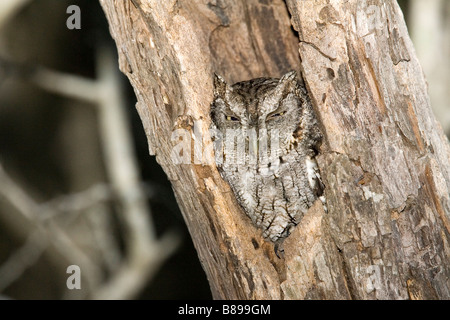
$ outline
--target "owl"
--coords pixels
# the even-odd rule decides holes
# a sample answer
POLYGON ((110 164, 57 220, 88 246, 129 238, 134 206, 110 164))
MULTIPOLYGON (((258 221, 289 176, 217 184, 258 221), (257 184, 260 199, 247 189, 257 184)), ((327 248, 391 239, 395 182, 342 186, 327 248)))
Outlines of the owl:
POLYGON ((256 227, 262 230, 263 238, 274 243, 277 255, 282 242, 299 222, 318 197, 322 199, 323 187, 315 158, 322 139, 321 133, 306 89, 297 77, 296 72, 292 71, 279 78, 258 78, 229 85, 222 77, 215 75, 214 84, 214 99, 211 105, 210 116, 216 163, 222 177, 230 186, 238 202, 256 227))

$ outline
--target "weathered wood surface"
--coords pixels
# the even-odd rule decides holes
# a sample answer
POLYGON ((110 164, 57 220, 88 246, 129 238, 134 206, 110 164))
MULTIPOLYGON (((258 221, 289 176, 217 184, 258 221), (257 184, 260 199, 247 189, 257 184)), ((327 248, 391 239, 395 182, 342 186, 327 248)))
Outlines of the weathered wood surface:
POLYGON ((450 228, 450 147, 431 112, 424 79, 405 26, 402 14, 395 1, 309 1, 253 0, 247 1, 207 0, 183 1, 136 0, 130 1, 100 0, 118 48, 120 68, 128 77, 136 92, 138 109, 148 138, 150 153, 156 156, 171 182, 200 259, 209 280, 214 298, 225 299, 415 299, 450 298, 449 270, 450 260, 449 234, 450 228), (237 204, 229 187, 220 177, 214 165, 209 133, 209 104, 212 99, 212 76, 215 71, 231 82, 262 76, 278 76, 292 69, 302 70, 326 138, 318 161, 326 187, 328 210, 326 215, 319 202, 310 210, 285 243, 285 259, 278 259, 274 254, 272 245, 264 241, 237 204), (174 132, 186 132, 193 137, 191 162, 175 165, 172 152, 179 143, 178 138, 172 140, 174 132), (203 158, 195 156, 194 150, 203 150, 203 158))

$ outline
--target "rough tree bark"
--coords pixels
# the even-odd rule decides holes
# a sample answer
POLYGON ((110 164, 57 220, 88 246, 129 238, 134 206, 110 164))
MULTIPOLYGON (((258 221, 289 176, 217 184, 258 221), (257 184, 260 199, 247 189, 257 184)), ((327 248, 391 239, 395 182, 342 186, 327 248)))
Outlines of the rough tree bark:
POLYGON ((395 1, 351 1, 213 0, 177 1, 141 0, 126 1, 100 0, 109 21, 111 32, 118 46, 120 68, 128 77, 136 92, 138 109, 148 138, 150 153, 155 156, 170 180, 215 298, 224 299, 449 299, 450 232, 450 150, 448 142, 432 115, 425 81, 408 35, 401 11, 395 1), (264 241, 237 204, 229 187, 220 177, 214 164, 210 138, 208 133, 213 71, 221 74, 230 82, 261 76, 278 76, 292 69, 301 70, 319 116, 325 139, 319 158, 319 165, 326 188, 329 213, 325 213, 319 203, 312 207, 286 241, 284 260, 274 256, 272 245, 264 241), (186 130, 192 138, 192 151, 205 150, 201 159, 193 151, 188 164, 175 164, 172 152, 181 141, 172 135, 177 129, 186 130))

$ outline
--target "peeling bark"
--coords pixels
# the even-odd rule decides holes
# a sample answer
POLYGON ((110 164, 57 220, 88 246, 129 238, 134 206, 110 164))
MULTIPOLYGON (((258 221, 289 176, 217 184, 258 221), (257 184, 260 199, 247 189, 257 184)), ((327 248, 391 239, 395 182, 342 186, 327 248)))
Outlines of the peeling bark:
POLYGON ((408 35, 401 11, 395 1, 304 1, 238 1, 216 0, 175 1, 143 0, 124 1, 100 0, 118 48, 120 68, 128 77, 136 92, 138 109, 149 141, 149 148, 168 176, 210 284, 215 299, 449 299, 450 171, 450 146, 432 114, 425 81, 408 35), (285 258, 278 260, 273 251, 273 245, 264 241, 237 204, 229 187, 220 177, 214 164, 209 132, 209 105, 212 99, 212 76, 215 71, 231 82, 262 76, 279 76, 292 69, 301 70, 320 120, 325 139, 318 161, 326 189, 328 213, 324 212, 319 202, 312 207, 285 242, 285 258), (173 132, 186 133, 192 153, 185 164, 174 164, 173 151, 180 141, 173 132))

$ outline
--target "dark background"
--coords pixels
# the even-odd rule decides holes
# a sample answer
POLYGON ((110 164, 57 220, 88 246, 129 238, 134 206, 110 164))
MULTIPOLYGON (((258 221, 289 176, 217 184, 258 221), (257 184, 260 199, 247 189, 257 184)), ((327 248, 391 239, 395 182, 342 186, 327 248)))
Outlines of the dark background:
MULTIPOLYGON (((36 66, 43 66, 56 70, 95 79, 95 52, 99 46, 108 46, 116 54, 115 44, 110 35, 106 19, 98 1, 86 0, 67 1, 63 0, 36 0, 23 7, 1 30, 0 56, 3 60, 0 78, 0 163, 19 183, 41 203, 60 195, 85 189, 95 183, 106 179, 97 129, 95 108, 85 103, 50 93, 36 87, 27 81, 27 70, 36 66), (71 4, 77 4, 81 9, 81 30, 67 30, 66 25, 66 9, 71 4), (90 170, 84 179, 77 178, 79 170, 90 170), (82 158, 75 164, 70 164, 72 158, 82 158)), ((154 157, 149 155, 146 137, 135 107, 136 97, 126 77, 122 76, 127 102, 127 112, 132 125, 132 131, 142 180, 151 183, 157 193, 149 200, 154 221, 159 234, 172 227, 181 234, 182 243, 179 248, 165 263, 150 281, 138 299, 210 299, 211 295, 207 281, 177 205, 169 182, 154 157)), ((13 299, 61 299, 61 290, 55 279, 65 284, 65 270, 56 270, 50 258, 43 256, 0 294, 13 299)), ((24 241, 24 235, 10 229, 3 216, 11 213, 12 209, 5 199, 0 196, 0 265, 19 249, 24 241)))

